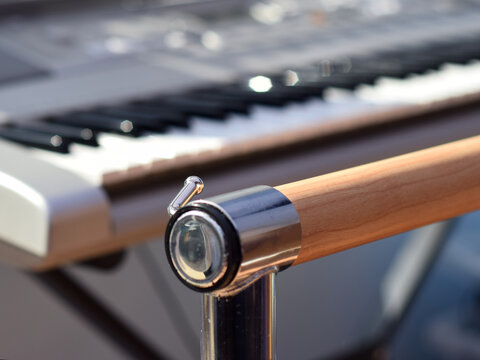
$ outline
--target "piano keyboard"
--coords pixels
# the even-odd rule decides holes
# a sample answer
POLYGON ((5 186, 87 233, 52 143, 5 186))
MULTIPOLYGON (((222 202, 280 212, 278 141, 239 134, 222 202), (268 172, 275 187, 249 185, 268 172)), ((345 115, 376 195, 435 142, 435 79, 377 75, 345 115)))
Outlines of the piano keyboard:
MULTIPOLYGON (((8 242, 46 259, 50 254, 65 261, 85 252, 84 232, 73 235, 67 230, 88 226, 93 234, 87 244, 109 247, 118 229, 111 228, 110 202, 105 192, 151 177, 167 175, 172 171, 247 155, 253 156, 257 154, 308 141, 350 129, 398 120, 398 113, 417 114, 438 107, 448 108, 449 104, 469 103, 478 100, 480 92, 480 11, 468 14, 421 19, 420 23, 430 29, 427 33, 417 33, 414 20, 406 30, 403 23, 382 24, 355 34, 350 28, 324 39, 320 37, 317 45, 300 46, 280 52, 267 48, 258 59, 249 49, 240 53, 238 47, 226 48, 222 56, 207 59, 212 65, 205 64, 205 54, 198 54, 198 68, 211 70, 218 66, 219 81, 213 82, 205 78, 166 92, 164 83, 145 92, 145 96, 112 93, 111 101, 93 101, 86 96, 84 103, 71 104, 63 103, 46 111, 39 102, 32 105, 31 112, 17 113, 10 107, 0 128, 0 148, 9 153, 9 159, 0 159, 0 170, 39 194, 40 201, 26 201, 25 208, 31 207, 41 231, 22 233, 0 222, 0 236, 8 242), (69 178, 70 184, 63 183, 62 200, 47 187, 48 172, 58 172, 58 177, 69 178), (38 180, 14 167, 17 161, 37 167, 38 180), (228 61, 240 68, 223 75, 222 65, 228 61), (342 44, 322 54, 319 50, 331 43, 332 39, 342 44), (53 231, 54 216, 61 218, 61 231, 53 231), (68 235, 73 245, 65 245, 64 237, 68 235), (78 207, 75 202, 83 197, 87 199, 78 207)), ((24 196, 18 186, 4 180, 3 188, 0 180, 0 197, 15 191, 18 197, 24 196)), ((182 69, 193 61, 186 57, 177 64, 182 69)), ((4 100, 16 93, 16 88, 3 92, 4 100)), ((181 55, 159 57, 167 62, 181 55)), ((67 100, 57 91, 59 103, 67 100)), ((27 260, 30 265, 43 262, 27 260)), ((304 37, 311 40, 312 32, 304 37)), ((2 222, 12 221, 7 216, 2 222)))
MULTIPOLYGON (((139 104, 130 104, 126 107, 111 107, 50 119, 45 122, 8 127, 0 131, 1 137, 44 150, 32 151, 33 155, 75 172, 96 184, 113 185, 133 177, 144 177, 155 171, 168 170, 161 164, 180 157, 193 157, 204 152, 220 152, 229 146, 263 139, 269 136, 290 136, 297 131, 313 130, 326 125, 351 121, 351 118, 388 110, 396 110, 403 107, 435 103, 480 92, 480 61, 465 59, 465 64, 446 63, 437 65, 437 69, 423 69, 417 73, 406 73, 401 77, 393 77, 380 73, 371 74, 373 84, 356 83, 356 76, 342 75, 341 84, 323 86, 323 78, 302 87, 283 85, 278 97, 274 89, 259 93, 238 87, 228 89, 241 91, 228 93, 227 102, 221 103, 222 95, 217 96, 218 89, 201 91, 202 96, 180 94, 174 98, 177 102, 162 104, 161 100, 147 100, 139 104), (201 102, 205 99, 214 99, 204 108, 189 107, 191 98, 201 102), (314 93, 321 88, 322 94, 314 93), (309 86, 314 88, 310 94, 309 86), (286 90, 292 90, 290 95, 286 90)), ((259 75, 251 79, 272 83, 269 77, 259 75)))

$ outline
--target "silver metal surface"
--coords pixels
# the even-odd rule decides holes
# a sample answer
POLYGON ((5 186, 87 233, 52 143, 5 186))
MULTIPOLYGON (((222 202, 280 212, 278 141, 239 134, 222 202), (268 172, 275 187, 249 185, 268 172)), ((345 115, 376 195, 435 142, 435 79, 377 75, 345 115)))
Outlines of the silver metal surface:
POLYGON ((225 359, 257 359, 262 360, 275 359, 276 337, 276 293, 275 289, 276 273, 271 273, 262 277, 237 295, 230 297, 219 297, 207 294, 203 295, 202 360, 225 359))
POLYGON ((299 218, 295 208, 285 196, 275 189, 267 186, 259 186, 222 195, 205 200, 199 200, 192 203, 203 204, 215 207, 223 213, 232 223, 239 235, 242 260, 235 278, 227 288, 218 290, 216 294, 221 296, 223 291, 230 296, 237 289, 241 289, 257 278, 256 274, 269 268, 277 268, 281 270, 294 262, 300 249, 301 229, 299 218))
POLYGON ((178 273, 185 281, 195 286, 202 288, 207 288, 212 286, 223 277, 227 269, 227 259, 225 243, 225 235, 221 228, 209 215, 204 212, 194 210, 184 214, 175 222, 168 240, 170 243, 170 255, 172 262, 178 273))
POLYGON ((260 270, 249 277, 242 280, 244 281, 236 281, 229 286, 220 290, 211 292, 213 295, 223 297, 231 297, 236 295, 243 291, 253 284, 258 280, 263 277, 268 276, 271 274, 276 274, 280 271, 277 266, 272 266, 260 270))
POLYGON ((167 209, 168 215, 171 216, 178 210, 186 204, 196 195, 201 193, 204 187, 204 183, 199 177, 195 176, 190 176, 184 181, 184 186, 179 192, 174 199, 169 205, 167 209))

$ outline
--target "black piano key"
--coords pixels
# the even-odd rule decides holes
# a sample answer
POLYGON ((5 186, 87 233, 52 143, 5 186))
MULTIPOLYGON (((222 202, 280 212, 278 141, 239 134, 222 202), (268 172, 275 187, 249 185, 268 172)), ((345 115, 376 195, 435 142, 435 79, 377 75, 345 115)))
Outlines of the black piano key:
POLYGON ((466 42, 464 43, 456 41, 439 41, 437 42, 431 42, 426 44, 422 47, 422 51, 427 54, 431 56, 435 56, 441 59, 444 63, 448 62, 462 64, 467 62, 479 55, 479 51, 480 45, 478 41, 472 42, 466 42))
POLYGON ((361 71, 353 72, 349 67, 347 70, 341 69, 341 71, 331 68, 327 71, 320 65, 314 65, 299 69, 292 69, 285 73, 285 83, 297 86, 304 86, 315 87, 320 89, 325 89, 329 87, 335 87, 347 89, 353 89, 361 84, 372 84, 378 76, 376 73, 367 71, 361 71))
POLYGON ((0 128, 0 137, 20 144, 56 152, 63 153, 68 153, 71 142, 59 135, 54 135, 33 131, 11 127, 0 128))
MULTIPOLYGON (((419 71, 419 66, 412 67, 407 65, 406 66, 398 61, 392 61, 389 59, 381 59, 379 58, 374 60, 356 61, 352 63, 352 67, 349 71, 349 73, 354 74, 362 74, 367 73, 376 79, 380 77, 389 77, 404 78, 410 74, 415 73, 419 71)), ((421 68, 422 72, 425 69, 421 68)))
POLYGON ((146 130, 156 132, 165 132, 167 125, 166 123, 154 117, 136 114, 134 113, 112 114, 114 113, 107 114, 100 111, 98 113, 97 111, 89 113, 93 115, 104 116, 114 119, 118 121, 128 121, 132 124, 134 128, 138 129, 138 133, 142 130, 146 130))
POLYGON ((292 101, 303 101, 314 95, 305 88, 299 87, 288 87, 284 81, 279 81, 278 74, 270 74, 268 75, 258 75, 230 85, 229 86, 236 89, 240 89, 249 93, 254 93, 265 94, 264 97, 279 98, 279 102, 286 103, 292 101), (263 77, 271 87, 265 91, 260 91, 255 88, 255 84, 250 83, 258 77, 263 77))
POLYGON ((249 107, 246 103, 241 101, 235 100, 221 100, 215 99, 202 97, 198 97, 192 94, 187 94, 189 95, 184 95, 166 98, 165 101, 170 104, 173 104, 181 106, 197 106, 213 108, 217 108, 227 112, 241 113, 244 114, 248 113, 249 107))
POLYGON ((353 67, 347 71, 338 72, 334 72, 328 75, 322 75, 315 78, 313 80, 319 83, 323 83, 338 87, 353 88, 361 84, 369 84, 373 83, 378 76, 378 72, 374 71, 370 71, 366 69, 363 71, 355 71, 355 67, 351 66, 353 67))
POLYGON ((147 114, 143 114, 136 112, 130 111, 120 108, 101 108, 91 112, 100 116, 104 116, 120 120, 122 119, 130 121, 134 126, 140 130, 146 130, 156 132, 165 132, 166 128, 169 126, 167 122, 156 116, 152 116, 147 114))
POLYGON ((289 91, 294 91, 301 95, 307 99, 311 97, 323 97, 324 92, 327 87, 316 84, 311 84, 304 82, 299 82, 298 79, 292 80, 290 74, 287 72, 283 74, 275 75, 270 77, 275 87, 282 87, 285 89, 289 89, 289 91))
POLYGON ((76 114, 65 115, 65 116, 47 119, 48 122, 60 124, 68 126, 83 128, 86 127, 90 128, 96 131, 100 131, 111 132, 123 135, 137 136, 141 133, 142 129, 135 125, 131 120, 123 118, 124 117, 117 118, 105 115, 93 113, 74 113, 76 114))
POLYGON ((145 121, 150 121, 153 123, 158 124, 160 128, 170 126, 187 128, 189 125, 188 116, 182 113, 165 110, 157 107, 151 107, 139 105, 130 105, 132 106, 118 107, 107 107, 99 109, 98 111, 107 115, 120 116, 130 118, 141 119, 145 121))
POLYGON ((327 86, 322 86, 319 84, 310 84, 303 82, 299 82, 293 83, 289 82, 284 78, 275 80, 277 86, 282 86, 286 89, 288 89, 291 91, 295 91, 300 94, 301 94, 307 99, 313 97, 323 97, 324 93, 327 86))
POLYGON ((416 67, 416 71, 410 71, 419 73, 431 69, 435 69, 444 63, 451 62, 460 64, 465 63, 479 55, 480 49, 478 45, 478 41, 473 39, 463 42, 461 39, 447 41, 443 40, 433 42, 423 43, 421 47, 407 47, 400 49, 385 51, 380 54, 381 57, 387 57, 391 61, 395 60, 401 63, 405 66, 416 67))
POLYGON ((237 98, 252 104, 258 104, 272 106, 282 106, 289 102, 295 100, 288 96, 287 94, 272 90, 263 92, 257 92, 246 88, 241 86, 229 85, 221 86, 217 88, 210 89, 211 92, 227 97, 237 98))
POLYGON ((297 91, 305 96, 305 98, 319 97, 323 97, 325 90, 329 87, 318 84, 310 84, 303 82, 301 82, 293 84, 286 84, 284 80, 282 85, 289 89, 291 89, 297 91))
POLYGON ((358 86, 362 84, 373 84, 376 79, 378 78, 378 74, 371 73, 367 73, 357 74, 352 72, 352 73, 339 74, 335 74, 331 76, 321 78, 316 80, 316 83, 323 86, 335 87, 344 89, 353 90, 358 86))
POLYGON ((461 54, 459 54, 459 56, 458 60, 460 60, 460 55, 461 57, 461 63, 463 64, 468 62, 472 60, 476 60, 480 59, 480 44, 474 47, 472 46, 466 47, 461 49, 461 54))
POLYGON ((435 54, 443 59, 445 63, 451 63, 462 64, 466 63, 476 57, 471 53, 472 49, 462 49, 461 47, 457 48, 458 47, 453 47, 449 49, 442 49, 432 50, 431 53, 435 54))
POLYGON ((226 104, 227 107, 233 106, 238 109, 235 112, 246 114, 249 113, 250 109, 251 103, 243 100, 239 98, 228 96, 223 96, 217 93, 202 89, 203 90, 193 90, 187 95, 199 100, 205 100, 214 101, 226 104))
POLYGON ((392 52, 383 52, 375 56, 377 60, 367 64, 371 68, 376 68, 380 71, 391 72, 396 71, 405 74, 422 73, 428 70, 437 69, 444 61, 442 58, 428 53, 417 51, 410 51, 406 50, 404 53, 392 52))
POLYGON ((297 83, 297 85, 302 86, 316 87, 320 89, 325 89, 331 87, 346 89, 351 90, 355 88, 361 84, 368 84, 373 82, 376 76, 372 75, 367 77, 367 76, 338 75, 331 75, 333 76, 317 77, 313 77, 313 75, 310 79, 307 77, 301 77, 297 83))
POLYGON ((133 105, 141 105, 166 111, 177 111, 183 114, 191 116, 196 116, 205 117, 218 120, 223 120, 227 115, 227 111, 221 107, 211 106, 208 104, 177 104, 173 102, 168 102, 166 98, 160 98, 156 99, 144 100, 134 102, 133 105))
POLYGON ((465 42, 461 44, 461 50, 464 54, 464 56, 468 58, 469 61, 475 59, 480 59, 480 34, 477 34, 476 36, 470 39, 466 40, 465 41, 465 42))
POLYGON ((416 58, 412 59, 404 54, 396 52, 383 52, 370 55, 357 56, 320 62, 304 69, 294 70, 299 84, 304 83, 352 89, 361 84, 373 84, 380 77, 385 76, 402 78, 413 73, 423 72, 433 67, 438 66, 438 61, 433 61, 429 58, 427 64, 425 59, 416 58))
POLYGON ((40 122, 35 122, 35 123, 16 125, 15 128, 23 129, 31 131, 39 132, 52 135, 50 136, 58 135, 73 142, 94 147, 98 146, 97 137, 96 132, 89 128, 79 128, 66 126, 52 123, 40 122))
POLYGON ((411 74, 418 73, 422 73, 429 70, 438 68, 443 61, 436 56, 430 54, 426 54, 413 47, 406 47, 401 49, 385 50, 367 55, 354 56, 342 59, 332 60, 328 68, 335 77, 342 76, 349 76, 356 77, 359 82, 364 83, 372 83, 379 77, 385 76, 403 78, 411 74))
POLYGON ((304 88, 300 87, 289 87, 284 84, 276 83, 272 82, 272 88, 265 93, 276 97, 285 99, 285 101, 303 101, 312 96, 312 93, 304 88))
POLYGON ((258 93, 242 91, 224 92, 218 88, 209 88, 195 91, 192 93, 197 94, 197 91, 207 96, 220 100, 231 101, 235 101, 239 100, 250 105, 259 104, 273 106, 282 106, 286 102, 282 99, 280 99, 269 96, 265 96, 264 93, 258 93))

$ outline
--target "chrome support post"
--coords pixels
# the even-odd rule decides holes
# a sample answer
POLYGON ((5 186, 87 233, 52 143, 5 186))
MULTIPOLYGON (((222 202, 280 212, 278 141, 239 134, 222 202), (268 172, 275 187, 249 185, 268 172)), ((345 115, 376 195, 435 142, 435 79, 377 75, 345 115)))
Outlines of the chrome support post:
POLYGON ((276 325, 276 295, 275 290, 276 274, 272 272, 262 277, 239 293, 228 297, 215 296, 210 294, 204 294, 202 313, 203 318, 202 335, 202 360, 227 359, 233 360, 240 359, 253 359, 266 360, 275 359, 276 325))

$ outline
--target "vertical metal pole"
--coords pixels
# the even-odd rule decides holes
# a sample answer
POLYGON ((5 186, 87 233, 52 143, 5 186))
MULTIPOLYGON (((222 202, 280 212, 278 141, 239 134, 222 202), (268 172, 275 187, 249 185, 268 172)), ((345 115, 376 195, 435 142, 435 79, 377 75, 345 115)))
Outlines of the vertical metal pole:
POLYGON ((261 278, 238 294, 230 297, 221 297, 205 294, 203 300, 202 355, 202 360, 225 359, 254 359, 265 360, 275 359, 276 337, 276 294, 275 287, 276 273, 271 273, 261 278))

